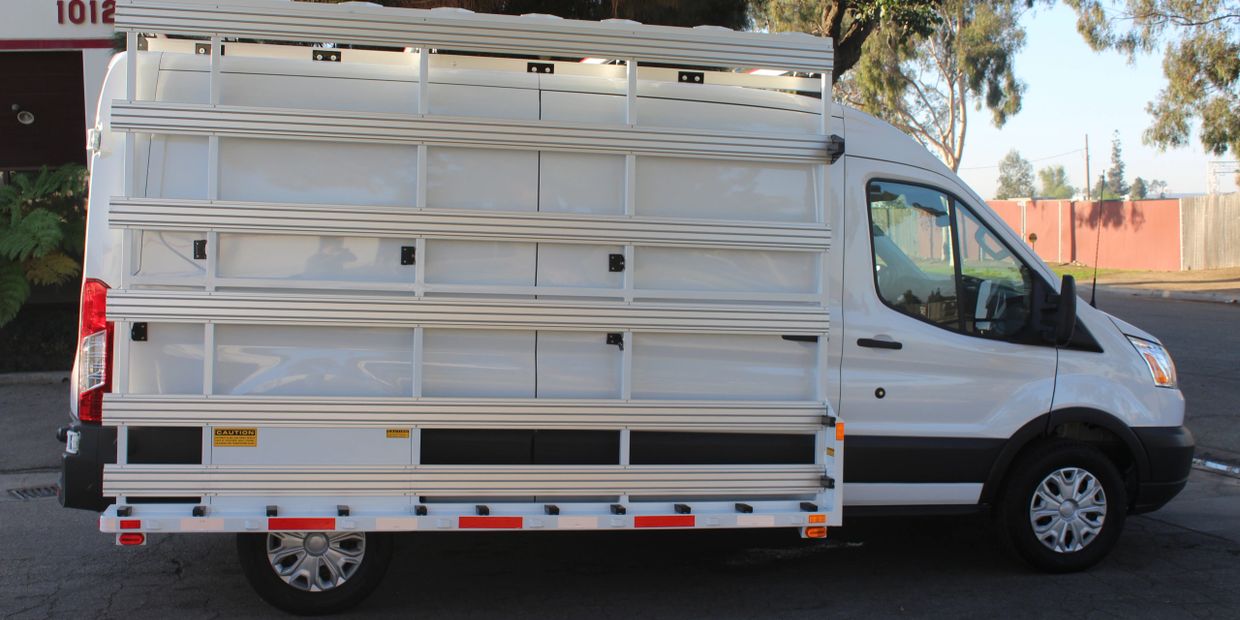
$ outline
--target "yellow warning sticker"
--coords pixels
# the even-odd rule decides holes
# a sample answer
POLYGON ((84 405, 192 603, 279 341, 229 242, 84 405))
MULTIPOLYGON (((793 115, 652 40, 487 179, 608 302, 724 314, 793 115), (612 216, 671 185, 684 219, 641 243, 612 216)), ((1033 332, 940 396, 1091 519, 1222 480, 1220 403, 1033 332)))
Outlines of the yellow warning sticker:
POLYGON ((410 438, 411 434, 410 429, 386 429, 386 438, 406 439, 410 438))
POLYGON ((213 447, 257 447, 258 428, 213 428, 213 447))
POLYGON ((832 457, 836 456, 835 455, 835 449, 830 447, 829 446, 826 450, 826 452, 827 456, 832 457))

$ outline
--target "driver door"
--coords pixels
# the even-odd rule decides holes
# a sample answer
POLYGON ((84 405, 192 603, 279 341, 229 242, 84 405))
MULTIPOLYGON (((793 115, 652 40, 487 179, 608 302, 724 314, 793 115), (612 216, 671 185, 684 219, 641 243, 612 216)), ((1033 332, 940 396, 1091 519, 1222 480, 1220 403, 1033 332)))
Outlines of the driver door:
POLYGON ((840 412, 849 427, 845 494, 850 505, 974 504, 1003 442, 1026 423, 1049 410, 1054 387, 1056 349, 1041 342, 1033 330, 1031 304, 1036 276, 995 228, 1004 225, 986 209, 979 209, 959 199, 949 183, 927 184, 925 171, 871 161, 848 187, 848 218, 867 218, 867 227, 853 226, 849 230, 870 232, 848 238, 845 276, 840 412))

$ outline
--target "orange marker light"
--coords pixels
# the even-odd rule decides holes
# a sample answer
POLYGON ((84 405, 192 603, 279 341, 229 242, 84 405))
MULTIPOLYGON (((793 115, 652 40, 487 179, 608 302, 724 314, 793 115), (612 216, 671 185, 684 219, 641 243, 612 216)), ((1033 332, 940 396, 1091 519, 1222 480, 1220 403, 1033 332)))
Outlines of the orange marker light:
POLYGON ((822 539, 827 537, 827 527, 808 527, 804 529, 804 534, 806 538, 822 539))
POLYGON ((843 422, 837 422, 835 429, 835 437, 836 441, 843 441, 845 437, 845 426, 843 422))
POLYGON ((808 523, 813 524, 826 524, 826 514, 812 514, 808 516, 808 523))

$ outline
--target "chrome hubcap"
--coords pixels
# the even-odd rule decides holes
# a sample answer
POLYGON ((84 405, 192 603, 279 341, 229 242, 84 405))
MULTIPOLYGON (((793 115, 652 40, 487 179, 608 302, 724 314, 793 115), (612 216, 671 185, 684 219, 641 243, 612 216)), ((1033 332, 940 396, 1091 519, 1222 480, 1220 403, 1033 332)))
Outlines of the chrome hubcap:
POLYGON ((1094 475, 1082 468, 1066 467, 1052 472, 1039 483, 1030 502, 1030 520, 1036 537, 1048 548, 1060 553, 1068 553, 1078 551, 1089 545, 1097 537, 1103 526, 1107 510, 1106 496, 1102 485, 1094 475))
POLYGON ((341 585, 354 575, 361 563, 365 552, 365 537, 362 533, 281 532, 267 534, 267 555, 272 568, 280 578, 293 587, 310 592, 319 592, 333 589, 341 585))

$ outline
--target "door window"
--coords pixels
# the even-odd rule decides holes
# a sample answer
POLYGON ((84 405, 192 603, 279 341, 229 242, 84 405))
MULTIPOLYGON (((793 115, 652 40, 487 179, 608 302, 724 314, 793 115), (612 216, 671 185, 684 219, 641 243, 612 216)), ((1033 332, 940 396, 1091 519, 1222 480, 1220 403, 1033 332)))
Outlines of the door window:
POLYGON ((1029 270, 991 230, 955 198, 945 192, 921 186, 875 180, 869 184, 867 193, 871 222, 876 288, 881 299, 895 310, 948 329, 981 336, 1007 338, 1024 332, 1029 322, 1032 280, 1029 270))

